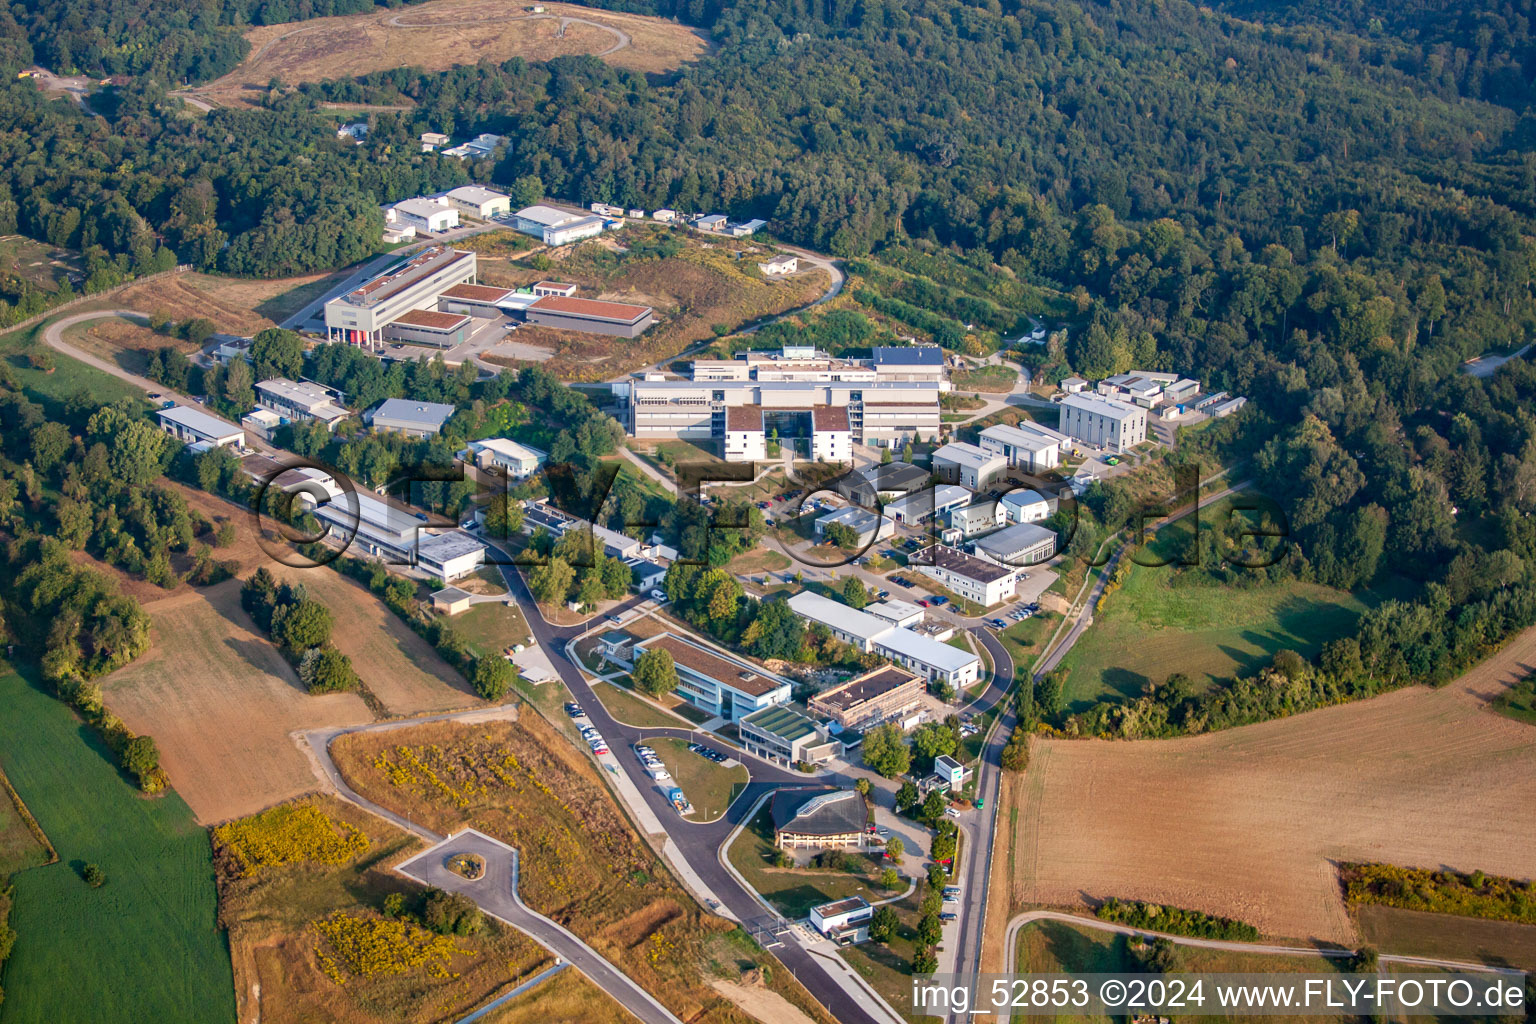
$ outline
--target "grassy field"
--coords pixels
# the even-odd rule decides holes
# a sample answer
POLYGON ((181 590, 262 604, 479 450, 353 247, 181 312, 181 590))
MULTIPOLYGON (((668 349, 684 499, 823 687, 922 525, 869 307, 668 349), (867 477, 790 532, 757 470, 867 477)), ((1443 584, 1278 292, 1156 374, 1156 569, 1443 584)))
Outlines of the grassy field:
POLYGON ((72 250, 55 247, 21 235, 0 235, 0 275, 17 278, 44 292, 56 292, 61 284, 72 276, 84 279, 84 263, 79 253, 72 250))
POLYGON ((1013 623, 997 634, 1014 663, 1016 677, 1024 677, 1029 673, 1034 662, 1042 651, 1042 646, 1050 637, 1059 624, 1062 617, 1058 612, 1043 611, 1017 623, 1013 623))
POLYGON ((649 741, 673 778, 673 783, 681 788, 694 809, 690 820, 711 821, 721 817, 734 799, 745 787, 750 778, 746 766, 739 764, 728 766, 718 764, 688 750, 686 741, 672 738, 657 738, 649 741))
POLYGON ((19 936, 4 973, 5 1000, 0 1009, 3 1024, 47 1024, 86 1017, 97 1024, 156 1022, 197 1024, 234 1019, 233 990, 228 945, 216 921, 216 896, 209 840, 177 794, 146 800, 123 777, 103 744, 62 704, 12 670, 0 675, 0 763, 60 854, 60 862, 17 873, 11 923, 19 936), (85 863, 99 864, 108 878, 102 889, 90 889, 79 877, 85 863))
MULTIPOLYGON (((1278 650, 1289 648, 1311 658, 1327 641, 1350 634, 1370 599, 1318 585, 1296 581, 1235 586, 1180 572, 1172 566, 1158 567, 1136 564, 1124 585, 1106 597, 1092 624, 1061 663, 1069 673, 1065 688, 1069 710, 1082 710, 1097 700, 1138 697, 1148 682, 1159 682, 1181 671, 1202 687, 1215 680, 1251 674, 1270 661, 1278 650)), ((1164 529, 1148 552, 1162 558, 1180 538, 1189 536, 1188 520, 1164 529)), ((1204 525, 1219 522, 1223 502, 1201 513, 1204 525)))
POLYGON ((606 682, 597 682, 593 684, 594 691, 609 713, 622 722, 639 727, 679 727, 680 723, 675 716, 668 714, 651 701, 636 694, 631 689, 606 682))
POLYGON ((482 1024, 550 1024, 561 1021, 580 1021, 584 1024, 633 1024, 634 1018, 621 1006, 578 971, 569 968, 479 1019, 482 1024))
POLYGON ((730 861, 753 888, 789 919, 805 918, 812 906, 860 894, 873 903, 893 895, 879 886, 878 854, 849 853, 850 868, 846 870, 830 870, 801 867, 779 868, 771 866, 774 849, 770 812, 767 803, 742 831, 728 851, 730 861))
POLYGON ((1536 726, 1536 674, 1525 678, 1511 687, 1495 700, 1492 705, 1494 710, 1507 717, 1536 726))
MULTIPOLYGON (((1142 970, 1125 937, 1056 921, 1042 921, 1029 924, 1020 930, 1016 947, 1017 961, 1013 968, 1020 973, 1122 973, 1142 970)), ((1342 964, 1321 956, 1278 956, 1178 947, 1178 973, 1338 973, 1342 964)), ((1079 1014, 1049 1019, 1111 1021, 1111 1017, 1079 1014)), ((1206 1018, 1181 1014, 1179 1020, 1259 1020, 1237 1016, 1206 1018)), ((1341 1018, 1321 1016, 1287 1018, 1299 1021, 1332 1022, 1341 1018)), ((1048 1019, 1042 1016, 1031 1016, 1032 1020, 1048 1019)))
POLYGON ((773 548, 760 547, 736 557, 726 567, 732 574, 748 575, 787 570, 792 564, 790 558, 782 552, 773 548))
POLYGON ((499 653, 510 645, 530 642, 531 633, 519 608, 498 602, 478 603, 449 620, 454 630, 464 637, 476 657, 499 653))
POLYGON ((1429 913, 1375 905, 1357 905, 1353 910, 1364 940, 1389 953, 1513 966, 1536 971, 1536 926, 1434 913, 1429 913))
POLYGON ((483 0, 438 0, 413 7, 409 14, 375 12, 261 26, 245 33, 252 44, 251 55, 231 73, 198 90, 199 96, 219 104, 257 104, 273 76, 291 84, 367 74, 372 71, 406 65, 437 71, 486 59, 498 64, 517 56, 542 61, 564 55, 594 54, 613 64, 645 72, 663 72, 702 56, 708 46, 702 37, 683 26, 661 19, 563 5, 549 5, 549 15, 532 17, 483 0), (563 16, 583 19, 562 24, 563 16))
POLYGON ((421 889, 388 869, 424 846, 420 840, 351 805, 327 796, 307 799, 335 825, 357 830, 367 837, 367 848, 339 864, 300 862, 269 866, 244 875, 238 863, 221 852, 217 857, 221 917, 228 923, 240 1005, 239 1019, 278 1022, 325 1020, 348 1024, 387 1024, 454 1019, 550 965, 550 954, 520 932, 490 920, 479 935, 454 940, 463 951, 446 965, 455 977, 435 980, 421 967, 398 975, 354 976, 339 985, 324 973, 317 955, 330 950, 312 924, 337 912, 377 920, 389 893, 401 893, 407 910, 414 913, 421 889))
POLYGON ((4 884, 9 877, 17 872, 28 868, 41 866, 49 862, 49 852, 34 834, 24 817, 24 805, 18 803, 11 793, 14 787, 0 774, 0 788, 7 791, 0 794, 0 885, 4 884))
MULTIPOLYGON (((83 390, 89 392, 93 401, 107 403, 126 397, 143 397, 142 391, 103 372, 70 358, 55 355, 55 370, 50 373, 30 368, 26 357, 28 353, 45 347, 43 340, 44 323, 0 334, 0 356, 14 373, 28 397, 43 404, 51 413, 58 413, 63 403, 83 390)), ((70 314, 82 311, 82 305, 69 309, 70 314)))
POLYGON ((1003 393, 1011 391, 1018 379, 1018 372, 1010 367, 993 365, 988 365, 953 373, 951 378, 954 388, 958 391, 1003 393))

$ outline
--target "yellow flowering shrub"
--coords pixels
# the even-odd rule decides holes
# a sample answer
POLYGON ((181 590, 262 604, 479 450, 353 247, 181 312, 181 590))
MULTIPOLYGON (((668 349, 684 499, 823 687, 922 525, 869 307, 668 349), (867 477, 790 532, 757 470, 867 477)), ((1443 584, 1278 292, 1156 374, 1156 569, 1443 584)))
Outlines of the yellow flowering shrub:
POLYGON ((457 944, 451 936, 439 935, 403 920, 349 914, 339 911, 312 923, 313 927, 325 941, 326 946, 317 949, 317 960, 322 971, 336 984, 344 984, 352 978, 369 978, 381 975, 397 975, 420 969, 430 977, 445 980, 458 976, 447 968, 454 955, 473 955, 472 951, 457 944))
POLYGON ((348 824, 334 821, 312 804, 291 804, 273 808, 255 815, 220 826, 212 831, 216 844, 230 853, 238 864, 242 875, 249 875, 262 868, 293 863, 342 864, 364 852, 369 846, 368 838, 358 829, 348 824))

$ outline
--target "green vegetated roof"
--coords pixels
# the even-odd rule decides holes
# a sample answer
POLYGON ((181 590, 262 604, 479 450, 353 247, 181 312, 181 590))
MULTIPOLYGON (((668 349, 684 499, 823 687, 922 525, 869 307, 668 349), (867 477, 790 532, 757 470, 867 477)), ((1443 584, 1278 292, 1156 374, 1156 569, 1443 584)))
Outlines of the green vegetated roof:
POLYGON ((775 706, 753 713, 743 720, 761 729, 791 742, 796 741, 815 732, 814 723, 803 715, 789 708, 781 706, 775 706))

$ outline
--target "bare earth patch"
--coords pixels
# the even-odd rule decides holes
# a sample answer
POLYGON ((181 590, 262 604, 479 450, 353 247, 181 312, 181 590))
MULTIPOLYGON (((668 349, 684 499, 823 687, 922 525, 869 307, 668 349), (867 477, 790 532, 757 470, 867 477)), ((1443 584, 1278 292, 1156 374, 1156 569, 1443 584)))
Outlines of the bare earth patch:
POLYGON ((742 1010, 764 1024, 815 1024, 814 1020, 783 996, 769 989, 738 984, 715 978, 711 983, 712 987, 742 1010))
POLYGON ((105 680, 106 703, 131 729, 154 736, 171 781, 201 823, 210 824, 249 814, 316 788, 314 773, 288 733, 324 726, 366 723, 373 718, 361 698, 353 694, 307 695, 281 655, 240 608, 240 580, 230 580, 205 590, 187 592, 144 605, 154 621, 151 651, 105 680))
POLYGON ((289 84, 363 75, 375 71, 411 65, 431 72, 487 59, 498 64, 517 56, 539 61, 567 55, 592 54, 614 65, 645 72, 663 72, 706 54, 708 43, 701 33, 661 18, 596 10, 565 4, 546 5, 544 14, 531 14, 497 0, 432 0, 407 7, 258 27, 245 33, 253 48, 246 60, 229 74, 195 92, 204 100, 222 104, 250 104, 259 99, 274 76, 289 84))
MULTIPOLYGON (((1357 938, 1339 891, 1334 862, 1350 860, 1487 872, 1519 878, 1536 876, 1536 845, 1530 840, 1529 817, 1516 811, 1536 802, 1536 730, 1489 711, 1488 702, 1536 665, 1535 628, 1457 681, 1438 691, 1417 687, 1284 720, 1197 737, 1147 742, 1036 740, 1026 778, 1009 782, 1000 824, 994 909, 999 929, 1008 915, 1027 904, 1077 905, 1111 896, 1156 901, 1241 918, 1273 936, 1351 943, 1357 938)), ((997 929, 989 928, 989 956, 996 947, 997 929)))

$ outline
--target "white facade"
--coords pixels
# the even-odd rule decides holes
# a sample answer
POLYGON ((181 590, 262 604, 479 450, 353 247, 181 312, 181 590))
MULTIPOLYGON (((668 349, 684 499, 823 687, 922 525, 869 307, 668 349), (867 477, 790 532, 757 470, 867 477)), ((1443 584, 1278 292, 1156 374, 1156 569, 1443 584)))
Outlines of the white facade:
POLYGON ((1048 518, 1051 513, 1049 499, 1034 490, 1013 490, 1004 495, 998 503, 1004 514, 1004 524, 1010 522, 1016 524, 1034 523, 1048 518))
POLYGON ((864 652, 874 652, 895 662, 930 681, 945 682, 960 690, 975 682, 980 672, 980 662, 976 655, 894 624, 885 618, 852 608, 809 591, 802 591, 788 600, 791 610, 802 617, 825 627, 832 635, 864 652))
POLYGON ((283 417, 284 422, 314 420, 334 429, 335 424, 349 415, 348 411, 335 403, 330 392, 318 385, 310 382, 295 382, 282 377, 259 382, 255 386, 258 406, 283 417))
POLYGON ((1115 451, 1125 451, 1146 440, 1147 409, 1132 405, 1085 394, 1067 395, 1061 403, 1061 428, 1067 435, 1091 445, 1115 451))
POLYGON ((185 406, 176 406, 156 412, 162 430, 186 444, 204 443, 212 447, 232 446, 238 448, 244 446, 244 432, 239 428, 203 411, 185 406))
POLYGON ((652 213, 652 220, 661 223, 671 223, 677 219, 677 215, 676 211, 668 209, 658 209, 652 213))
POLYGON ((465 534, 454 532, 442 534, 423 533, 419 536, 416 553, 416 562, 418 567, 435 575, 447 582, 458 580, 476 571, 485 561, 486 546, 465 534))
POLYGON ((501 193, 476 186, 462 186, 447 192, 447 198, 452 206, 462 213, 484 220, 510 212, 510 197, 501 193))
POLYGON ((1002 455, 965 442, 951 442, 936 450, 932 457, 932 469, 938 477, 948 483, 956 483, 973 491, 980 490, 1006 471, 1007 461, 1002 455))
POLYGON ((544 244, 554 246, 564 245, 601 234, 604 229, 604 221, 598 217, 587 217, 565 224, 546 228, 543 233, 544 244))
POLYGON ((961 538, 967 538, 999 528, 1007 523, 1007 511, 1000 502, 986 501, 952 510, 949 515, 949 523, 952 528, 958 531, 961 538))
POLYGON ((895 500, 884 507, 884 512, 897 522, 919 524, 931 519, 942 519, 952 510, 969 504, 973 496, 969 490, 959 485, 946 484, 917 491, 895 500))
POLYGON ((539 449, 524 445, 507 438, 492 438, 469 442, 467 449, 458 454, 462 462, 472 460, 481 469, 497 468, 503 470, 512 478, 524 478, 533 474, 547 461, 547 453, 539 449))
POLYGON ((910 565, 957 595, 982 607, 990 607, 1014 595, 1019 572, 1010 567, 966 554, 954 548, 939 546, 924 550, 910 565))
POLYGON ((758 264, 758 269, 767 276, 782 276, 795 273, 798 269, 798 257, 780 254, 758 264))
POLYGON ((980 434, 979 445, 983 450, 1000 455, 1006 460, 1009 467, 1022 469, 1031 473, 1038 473, 1058 466, 1061 452, 1060 440, 1038 428, 1022 425, 1018 427, 997 425, 986 428, 980 434))
POLYGON ((409 199, 396 204, 391 209, 397 223, 413 227, 418 231, 437 233, 459 226, 459 212, 445 196, 434 199, 422 198, 409 199))
MULTIPOLYGON (((434 310, 443 292, 456 285, 474 282, 477 272, 476 254, 472 251, 453 250, 443 245, 434 245, 414 254, 385 273, 324 304, 327 338, 373 348, 382 346, 384 329, 412 310, 434 310)), ((450 214, 456 219, 457 211, 449 210, 450 214)))
POLYGON ((812 461, 827 463, 846 463, 852 460, 853 435, 847 410, 823 405, 812 410, 812 461))
POLYGON ((723 456, 726 462, 754 462, 765 461, 767 457, 766 435, 759 422, 759 426, 742 429, 726 429, 723 456))
POLYGON ((1036 524, 1027 523, 1014 525, 980 538, 972 546, 977 555, 1007 567, 1019 567, 1037 564, 1045 561, 1055 554, 1057 539, 1054 531, 1036 524))

